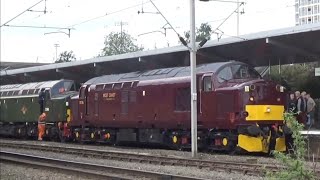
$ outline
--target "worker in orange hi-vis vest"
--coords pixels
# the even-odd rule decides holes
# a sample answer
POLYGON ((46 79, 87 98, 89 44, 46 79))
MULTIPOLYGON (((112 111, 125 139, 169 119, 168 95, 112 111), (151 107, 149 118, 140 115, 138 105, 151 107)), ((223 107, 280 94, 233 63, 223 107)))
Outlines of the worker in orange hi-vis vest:
POLYGON ((47 114, 43 113, 39 116, 38 123, 38 140, 42 141, 40 140, 42 140, 45 133, 45 123, 46 115, 47 114))

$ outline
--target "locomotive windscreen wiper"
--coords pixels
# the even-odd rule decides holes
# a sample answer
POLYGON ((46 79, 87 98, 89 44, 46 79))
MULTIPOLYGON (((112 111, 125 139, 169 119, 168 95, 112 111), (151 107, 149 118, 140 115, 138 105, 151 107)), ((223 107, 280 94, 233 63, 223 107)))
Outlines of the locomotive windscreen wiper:
POLYGON ((222 77, 218 77, 221 79, 225 81, 230 81, 222 77))

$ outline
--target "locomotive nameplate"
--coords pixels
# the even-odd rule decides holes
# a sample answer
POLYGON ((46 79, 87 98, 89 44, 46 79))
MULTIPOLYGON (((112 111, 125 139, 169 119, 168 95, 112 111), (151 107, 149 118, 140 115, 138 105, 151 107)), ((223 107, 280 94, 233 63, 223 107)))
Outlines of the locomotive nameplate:
POLYGON ((111 100, 115 100, 116 94, 115 92, 111 93, 103 93, 103 99, 108 101, 111 100))

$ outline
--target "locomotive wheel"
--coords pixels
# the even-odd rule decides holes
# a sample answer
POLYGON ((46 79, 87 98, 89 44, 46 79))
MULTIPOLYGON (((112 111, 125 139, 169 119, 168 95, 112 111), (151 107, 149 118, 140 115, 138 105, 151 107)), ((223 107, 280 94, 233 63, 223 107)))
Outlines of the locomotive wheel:
POLYGON ((82 136, 83 136, 82 133, 79 132, 80 138, 79 136, 78 141, 81 145, 85 144, 85 143, 82 136))
POLYGON ((59 130, 59 139, 61 143, 65 143, 67 139, 64 135, 63 137, 63 131, 59 130))
POLYGON ((48 135, 50 140, 56 142, 60 141, 59 135, 58 128, 54 127, 49 128, 51 129, 47 129, 49 130, 49 134, 48 135))
POLYGON ((169 145, 172 149, 182 151, 183 149, 180 142, 182 140, 178 137, 180 136, 171 136, 173 137, 169 138, 170 142, 169 145))
POLYGON ((27 139, 28 135, 27 134, 27 128, 25 126, 21 126, 17 128, 17 137, 23 139, 27 139))

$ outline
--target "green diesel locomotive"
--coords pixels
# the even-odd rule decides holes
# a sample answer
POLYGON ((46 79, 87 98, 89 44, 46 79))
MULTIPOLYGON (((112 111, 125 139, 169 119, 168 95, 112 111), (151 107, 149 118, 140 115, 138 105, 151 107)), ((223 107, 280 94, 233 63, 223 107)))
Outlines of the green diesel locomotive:
POLYGON ((40 113, 41 112, 38 98, 40 90, 44 88, 45 96, 43 111, 47 114, 46 123, 46 131, 45 136, 51 139, 57 140, 63 137, 62 133, 63 125, 70 121, 70 117, 71 113, 69 103, 70 98, 78 94, 74 82, 71 80, 55 80, 53 81, 37 82, 22 84, 18 84, 4 85, 0 86, 0 135, 4 136, 27 137, 37 137, 37 124, 40 113))

